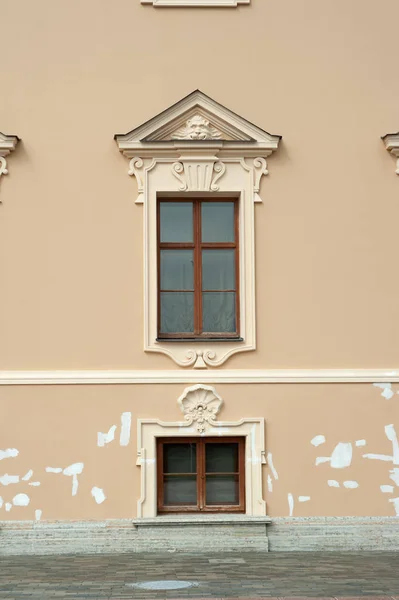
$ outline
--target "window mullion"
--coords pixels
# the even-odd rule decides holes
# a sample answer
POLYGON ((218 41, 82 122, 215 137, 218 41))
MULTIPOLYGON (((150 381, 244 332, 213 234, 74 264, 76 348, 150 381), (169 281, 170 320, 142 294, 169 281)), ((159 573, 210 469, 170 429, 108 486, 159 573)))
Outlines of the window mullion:
POLYGON ((204 473, 205 471, 205 445, 203 440, 199 440, 197 447, 197 457, 198 464, 197 468, 198 488, 198 505, 200 512, 205 506, 205 477, 204 473))
MULTIPOLYGON (((203 326, 202 289, 202 202, 198 201, 198 255, 199 255, 198 262, 199 274, 198 272, 199 287, 198 285, 199 307, 199 331, 201 335, 203 332, 203 326)), ((204 451, 205 454, 205 448, 204 451)))
POLYGON ((200 245, 201 233, 200 212, 201 204, 199 200, 194 200, 194 291, 194 326, 196 335, 200 335, 202 332, 202 310, 201 289, 202 285, 201 264, 201 250, 200 245))
POLYGON ((239 204, 236 200, 234 208, 235 228, 235 283, 236 287, 235 298, 236 320, 236 331, 239 332, 240 330, 240 277, 239 252, 240 248, 239 241, 239 204))

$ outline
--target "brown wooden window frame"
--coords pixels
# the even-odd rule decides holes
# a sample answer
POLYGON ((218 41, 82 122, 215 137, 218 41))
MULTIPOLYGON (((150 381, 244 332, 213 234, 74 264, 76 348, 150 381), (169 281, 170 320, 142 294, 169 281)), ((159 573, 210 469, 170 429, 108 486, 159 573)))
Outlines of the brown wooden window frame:
POLYGON ((157 201, 157 326, 157 340, 162 341, 167 340, 184 341, 188 339, 199 341, 213 339, 219 341, 243 341, 240 337, 240 285, 239 262, 239 199, 235 197, 209 198, 174 197, 160 197, 157 201), (180 249, 192 249, 194 256, 194 290, 183 290, 186 292, 194 292, 194 332, 187 333, 183 332, 161 333, 161 292, 178 292, 182 290, 161 290, 161 251, 165 249, 173 250, 180 249), (235 249, 235 289, 228 289, 212 290, 202 289, 202 251, 208 249, 235 249), (203 320, 202 297, 203 292, 235 292, 235 314, 236 332, 203 332, 203 320), (193 242, 161 242, 160 235, 161 224, 160 219, 160 205, 165 202, 193 202, 193 242), (213 202, 234 202, 234 242, 202 242, 201 211, 201 204, 213 202))
POLYGON ((157 509, 159 514, 184 513, 245 513, 245 436, 239 437, 200 437, 188 438, 184 437, 162 438, 157 438, 157 509), (215 505, 206 505, 206 476, 219 475, 234 475, 239 477, 239 503, 236 505, 225 504, 215 505), (234 473, 206 473, 205 452, 205 447, 207 443, 216 443, 221 445, 225 443, 238 443, 238 472, 234 473), (197 505, 164 505, 164 475, 173 476, 196 476, 197 496, 197 505), (179 474, 164 473, 164 456, 163 449, 166 444, 196 444, 196 473, 177 473, 179 474))

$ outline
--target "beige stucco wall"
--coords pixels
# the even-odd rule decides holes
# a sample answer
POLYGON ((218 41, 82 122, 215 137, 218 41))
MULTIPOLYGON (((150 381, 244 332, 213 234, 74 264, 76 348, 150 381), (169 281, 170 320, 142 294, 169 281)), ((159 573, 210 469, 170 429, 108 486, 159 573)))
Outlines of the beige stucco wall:
MULTIPOLYGON (((23 141, 9 158, 9 173, 0 183, 0 370, 179 369, 167 356, 143 353, 142 207, 133 203, 138 194, 135 180, 127 176, 127 160, 120 155, 112 136, 132 129, 197 88, 269 132, 284 135, 281 147, 269 160, 270 175, 261 182, 263 203, 256 206, 257 351, 233 356, 221 369, 315 368, 397 368, 399 364, 399 282, 396 273, 398 249, 399 183, 393 158, 386 152, 379 136, 398 129, 397 25, 399 14, 398 0, 377 3, 373 0, 255 0, 240 9, 155 9, 136 0, 71 0, 61 3, 50 0, 13 0, 1 8, 2 54, 0 105, 0 132, 19 135, 23 141)), ((4 504, 20 492, 30 495, 29 507, 1 508, 1 519, 35 519, 35 510, 43 510, 43 519, 87 519, 134 517, 139 490, 139 469, 136 465, 136 418, 179 419, 176 401, 185 385, 69 386, 0 386, 0 449, 17 448, 20 455, 0 461, 0 474, 24 475, 31 468, 40 487, 25 482, 0 486, 4 504), (97 447, 97 432, 109 430, 126 410, 133 413, 131 444, 121 448, 118 428, 115 441, 103 448, 97 447), (64 468, 76 462, 85 463, 76 497, 71 497, 72 478, 44 471, 47 466, 64 468), (93 486, 103 488, 108 500, 98 506, 89 493, 93 486)), ((395 485, 388 475, 393 463, 362 458, 362 453, 393 454, 383 428, 392 423, 399 433, 399 395, 388 400, 371 384, 322 384, 228 385, 216 385, 225 402, 222 418, 265 417, 267 451, 272 453, 279 478, 268 492, 266 482, 270 466, 264 468, 265 496, 270 516, 288 516, 288 494, 294 495, 294 515, 395 515, 394 494, 382 494, 380 485, 395 485), (332 469, 328 462, 315 467, 316 456, 329 456, 339 442, 353 443, 353 463, 346 469, 332 469), (325 434, 327 442, 316 449, 310 442, 316 435, 325 434), (343 481, 358 481, 359 489, 344 489, 343 481), (340 488, 328 487, 328 479, 338 480, 340 488), (365 448, 354 446, 359 438, 367 441, 365 448), (311 496, 309 502, 299 503, 298 496, 311 496)))
POLYGON ((399 185, 394 162, 378 137, 399 127, 396 31, 399 11, 397 0, 375 1, 257 0, 239 9, 158 9, 140 4, 139 0, 66 2, 16 0, 2 8, 2 58, 0 106, 0 131, 21 136, 23 142, 9 160, 9 175, 0 181, 0 279, 1 283, 0 360, 1 369, 177 368, 167 356, 142 353, 142 207, 134 205, 136 182, 127 176, 127 162, 118 152, 112 135, 133 128, 197 88, 267 130, 284 136, 282 148, 270 159, 270 176, 264 179, 261 192, 265 203, 256 206, 256 223, 258 351, 234 356, 225 368, 308 367, 394 367, 398 366, 399 284, 395 277, 398 247, 399 185))
MULTIPOLYGON (((2 429, 2 446, 19 450, 19 456, 2 460, 1 471, 10 475, 24 476, 31 468, 34 472, 30 481, 38 481, 42 484, 35 488, 25 481, 1 487, 0 494, 5 502, 11 503, 16 494, 25 493, 30 497, 30 505, 25 507, 14 506, 8 513, 2 507, 1 520, 33 520, 37 509, 42 511, 42 520, 126 518, 134 517, 140 493, 140 467, 136 467, 137 447, 136 427, 138 418, 159 418, 169 422, 183 419, 176 402, 183 390, 183 385, 139 385, 111 386, 62 386, 0 387, 0 405, 2 409, 2 421, 13 425, 2 429), (62 474, 46 473, 46 467, 63 468, 78 462, 84 463, 83 473, 78 476, 79 487, 76 496, 72 497, 72 478, 62 474), (120 417, 123 412, 132 412, 132 431, 129 445, 120 447, 120 417), (112 425, 117 425, 115 440, 102 447, 97 447, 97 432, 108 432, 112 425), (96 504, 91 495, 93 486, 103 489, 107 499, 101 504, 96 504)), ((293 516, 395 516, 395 505, 390 500, 397 497, 399 489, 389 477, 394 463, 362 457, 367 453, 393 456, 393 446, 384 433, 385 426, 399 422, 399 402, 397 393, 390 401, 381 396, 382 390, 370 384, 254 385, 216 385, 225 403, 220 416, 220 420, 235 420, 244 417, 266 417, 266 452, 271 454, 278 477, 276 481, 269 465, 264 467, 264 493, 268 514, 274 516, 289 516, 288 494, 292 494, 294 501, 293 516), (350 467, 332 468, 329 463, 314 465, 318 456, 328 457, 339 442, 352 443, 353 455, 350 467), (317 435, 324 435, 327 441, 316 448, 310 441, 317 435), (345 489, 344 481, 357 481, 358 489, 345 489), (393 485, 393 493, 382 493, 379 485, 393 485), (273 478, 273 492, 267 491, 267 474, 273 478), (339 488, 328 487, 328 480, 334 480, 341 484, 339 488), (299 496, 310 496, 310 501, 299 503, 299 496), (357 440, 366 440, 366 446, 356 447, 357 440)))

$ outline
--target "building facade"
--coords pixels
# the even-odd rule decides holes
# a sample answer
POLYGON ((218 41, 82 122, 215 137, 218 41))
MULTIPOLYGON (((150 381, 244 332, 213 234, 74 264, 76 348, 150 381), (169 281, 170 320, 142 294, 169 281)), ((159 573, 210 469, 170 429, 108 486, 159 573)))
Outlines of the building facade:
POLYGON ((343 2, 244 0, 90 0, 62 3, 19 0, 2 10, 3 57, 0 102, 0 504, 1 552, 47 552, 210 548, 290 550, 337 549, 388 549, 399 548, 399 286, 395 276, 398 249, 399 189, 398 79, 396 73, 396 26, 399 10, 396 0, 343 2))

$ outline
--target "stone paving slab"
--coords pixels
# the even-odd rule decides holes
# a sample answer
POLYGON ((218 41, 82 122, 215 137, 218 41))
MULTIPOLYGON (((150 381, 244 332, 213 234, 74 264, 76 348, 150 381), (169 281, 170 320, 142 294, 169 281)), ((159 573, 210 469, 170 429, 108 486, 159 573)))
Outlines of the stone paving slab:
POLYGON ((277 553, 245 553, 241 555, 244 562, 237 563, 237 554, 222 553, 205 555, 197 555, 190 553, 152 554, 31 556, 12 556, 0 558, 0 600, 46 600, 52 598, 77 600, 83 598, 97 600, 251 600, 267 599, 308 600, 366 600, 399 600, 399 553, 277 553), (196 583, 197 587, 175 590, 145 590, 128 587, 128 584, 163 581, 187 581, 196 583))

